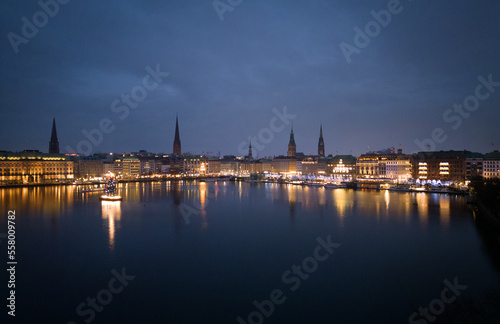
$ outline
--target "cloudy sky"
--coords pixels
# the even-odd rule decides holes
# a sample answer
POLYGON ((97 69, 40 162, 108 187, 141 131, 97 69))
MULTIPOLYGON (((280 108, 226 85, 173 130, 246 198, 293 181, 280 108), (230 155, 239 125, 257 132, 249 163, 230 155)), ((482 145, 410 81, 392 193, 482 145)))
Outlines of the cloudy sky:
POLYGON ((47 152, 52 120, 55 115, 61 152, 131 152, 143 149, 153 152, 172 152, 175 118, 178 113, 183 152, 238 154, 252 136, 258 156, 285 154, 292 120, 298 152, 316 153, 320 124, 322 124, 327 154, 355 154, 401 145, 405 152, 417 152, 424 148, 470 150, 484 153, 500 147, 500 66, 500 1, 432 0, 350 1, 320 0, 305 1, 223 0, 218 2, 186 0, 161 1, 157 0, 62 1, 47 0, 46 13, 37 1, 2 1, 0 13, 1 42, 0 73, 1 150, 18 151, 28 148, 47 152), (291 117, 278 119, 276 110, 283 114, 284 106, 291 117))

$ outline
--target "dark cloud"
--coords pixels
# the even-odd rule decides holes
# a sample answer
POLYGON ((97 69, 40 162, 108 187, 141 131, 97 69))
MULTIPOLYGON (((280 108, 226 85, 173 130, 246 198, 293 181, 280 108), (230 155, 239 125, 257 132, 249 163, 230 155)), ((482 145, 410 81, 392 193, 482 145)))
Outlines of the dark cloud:
MULTIPOLYGON (((183 151, 237 154, 239 144, 268 126, 273 114, 272 109, 287 106, 289 112, 297 115, 294 126, 298 152, 316 152, 319 126, 322 122, 327 153, 364 153, 368 148, 377 149, 402 144, 406 151, 418 151, 414 140, 430 137, 433 129, 442 127, 449 137, 437 149, 468 149, 484 152, 492 149, 491 142, 500 147, 499 117, 500 87, 454 131, 442 118, 444 112, 474 93, 479 74, 500 81, 499 51, 499 3, 486 1, 401 1, 402 11, 358 54, 352 55, 352 62, 348 65, 339 45, 342 41, 353 45, 354 27, 363 28, 373 18, 369 11, 386 9, 388 1, 244 1, 231 12, 226 12, 222 23, 210 1, 72 1, 59 7, 59 11, 27 44, 19 44, 19 53, 15 54, 7 36, 11 32, 21 35, 23 15, 30 20, 40 8, 36 2, 3 2, 0 14, 0 26, 2 31, 0 89, 1 129, 0 150, 21 150, 27 147, 47 151, 52 117, 56 116, 61 147, 76 146, 84 137, 81 130, 97 128, 100 119, 112 119, 116 127, 93 151, 134 151, 145 149, 155 152, 172 152, 175 114, 179 114, 183 151), (123 120, 111 108, 111 103, 142 83, 147 66, 157 66, 170 74, 160 86, 148 92, 146 99, 123 120)), ((289 132, 289 124, 259 154, 276 155, 285 153, 289 132)))

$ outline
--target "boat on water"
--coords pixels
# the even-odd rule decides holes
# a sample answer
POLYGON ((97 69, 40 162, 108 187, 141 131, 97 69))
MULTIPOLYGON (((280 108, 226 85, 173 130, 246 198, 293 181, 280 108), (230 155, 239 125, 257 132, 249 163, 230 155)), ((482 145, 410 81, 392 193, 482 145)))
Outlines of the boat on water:
POLYGON ((410 192, 411 190, 410 188, 398 187, 392 187, 388 189, 389 191, 404 192, 410 192))
POLYGON ((100 198, 101 201, 121 201, 122 197, 121 196, 116 194, 116 186, 114 182, 113 174, 110 174, 108 182, 104 191, 104 195, 101 195, 100 198))
POLYGON ((335 189, 342 188, 347 188, 347 185, 345 184, 339 184, 329 183, 324 185, 325 188, 335 189))
POLYGON ((323 183, 315 182, 307 182, 306 185, 312 187, 324 187, 324 184, 323 183))

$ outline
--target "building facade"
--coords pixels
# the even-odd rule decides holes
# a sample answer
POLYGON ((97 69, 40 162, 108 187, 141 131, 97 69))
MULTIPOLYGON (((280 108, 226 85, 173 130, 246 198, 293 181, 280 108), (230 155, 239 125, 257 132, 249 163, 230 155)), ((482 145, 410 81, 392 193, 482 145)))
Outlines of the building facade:
POLYGON ((356 179, 356 158, 351 155, 336 155, 336 156, 328 160, 327 169, 327 174, 331 175, 335 180, 346 181, 351 181, 356 179))
POLYGON ((74 177, 73 162, 68 159, 65 155, 59 154, 44 153, 35 150, 16 153, 8 152, 4 152, 0 153, 0 184, 6 185, 57 183, 69 181, 72 181, 74 177))
POLYGON ((483 167, 483 177, 487 179, 500 178, 500 153, 497 149, 496 151, 489 153, 484 156, 483 167))
POLYGON ((457 182, 458 183, 466 181, 466 156, 471 153, 467 151, 437 151, 433 152, 420 152, 413 156, 412 165, 412 177, 421 181, 431 181, 433 180, 457 182))

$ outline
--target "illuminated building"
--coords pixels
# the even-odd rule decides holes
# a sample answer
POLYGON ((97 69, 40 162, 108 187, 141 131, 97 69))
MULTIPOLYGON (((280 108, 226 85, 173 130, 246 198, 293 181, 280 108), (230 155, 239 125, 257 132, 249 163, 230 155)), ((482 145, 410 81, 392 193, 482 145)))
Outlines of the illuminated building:
POLYGON ((263 159, 261 159, 255 162, 255 172, 258 173, 268 173, 272 171, 271 160, 263 159))
POLYGON ((207 158, 203 156, 196 155, 198 156, 184 156, 182 160, 183 162, 183 168, 182 173, 183 173, 189 176, 202 175, 206 175, 208 171, 208 158, 207 158))
POLYGON ((356 173, 358 177, 367 178, 379 178, 379 161, 380 155, 377 153, 367 153, 362 155, 356 159, 356 173))
POLYGON ((288 150, 287 155, 289 158, 295 158, 296 156, 296 146, 294 138, 293 128, 293 124, 291 128, 290 138, 288 146, 288 150))
POLYGON ((73 170, 75 178, 83 178, 87 179, 99 177, 102 177, 104 173, 103 170, 103 161, 97 157, 93 156, 89 157, 79 157, 73 160, 74 164, 73 170))
POLYGON ((271 161, 271 172, 277 174, 289 175, 293 174, 297 174, 297 159, 282 156, 278 156, 271 161))
POLYGON ((4 152, 0 152, 0 183, 5 185, 12 184, 32 184, 55 183, 73 179, 73 161, 70 161, 65 155, 50 153, 42 153, 36 150, 31 151, 26 151, 18 153, 4 152))
POLYGON ((300 160, 298 158, 296 163, 297 167, 297 174, 314 176, 319 175, 325 175, 327 171, 327 159, 323 157, 313 156, 307 156, 300 160))
POLYGON ((412 176, 414 179, 425 180, 435 180, 446 181, 463 182, 466 178, 466 156, 471 153, 467 151, 437 151, 433 152, 420 152, 413 156, 412 165, 412 176))
POLYGON ((322 131, 322 125, 320 125, 320 135, 318 145, 318 156, 323 157, 325 156, 325 152, 323 136, 322 131))
POLYGON ((162 162, 158 159, 156 157, 150 156, 152 157, 146 156, 139 156, 140 167, 140 171, 139 171, 141 175, 151 175, 157 173, 161 173, 161 168, 162 162))
POLYGON ((216 158, 209 158, 207 162, 207 173, 210 174, 220 174, 221 170, 221 163, 220 159, 216 158))
POLYGON ((385 165, 385 178, 396 180, 398 182, 406 182, 411 178, 412 174, 412 167, 410 158, 407 154, 402 154, 402 150, 398 148, 398 153, 396 154, 386 156, 385 165))
POLYGON ((221 160, 221 164, 220 169, 222 174, 235 174, 239 171, 240 167, 239 166, 240 162, 236 160, 235 156, 230 155, 228 156, 223 156, 225 157, 221 160))
POLYGON ((173 146, 173 154, 180 155, 181 155, 181 143, 180 139, 178 121, 178 117, 176 116, 175 135, 173 146))
POLYGON ((56 126, 55 122, 55 118, 54 116, 53 121, 51 137, 49 144, 49 153, 58 154, 59 154, 59 144, 57 136, 56 126))
POLYGON ((128 178, 136 178, 140 173, 140 162, 138 157, 132 156, 128 156, 130 157, 124 157, 122 160, 122 173, 123 177, 128 178))
POLYGON ((336 155, 336 156, 328 160, 327 173, 332 175, 333 178, 344 181, 350 181, 356 178, 356 158, 351 155, 336 155))
POLYGON ((486 154, 485 153, 483 164, 483 177, 487 179, 498 178, 500 178, 500 153, 498 150, 494 150, 496 151, 486 154))

